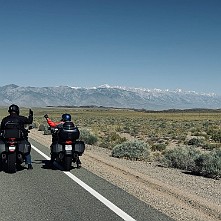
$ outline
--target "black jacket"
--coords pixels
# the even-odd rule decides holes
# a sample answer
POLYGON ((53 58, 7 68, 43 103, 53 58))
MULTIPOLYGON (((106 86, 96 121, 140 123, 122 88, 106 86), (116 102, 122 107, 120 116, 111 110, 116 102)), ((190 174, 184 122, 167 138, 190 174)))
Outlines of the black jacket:
POLYGON ((33 116, 31 115, 30 115, 27 117, 19 115, 18 115, 15 113, 11 113, 10 115, 2 119, 1 126, 1 131, 5 129, 6 129, 6 123, 11 122, 20 124, 19 125, 19 129, 20 129, 24 132, 26 131, 25 126, 27 124, 32 124, 33 120, 33 116))

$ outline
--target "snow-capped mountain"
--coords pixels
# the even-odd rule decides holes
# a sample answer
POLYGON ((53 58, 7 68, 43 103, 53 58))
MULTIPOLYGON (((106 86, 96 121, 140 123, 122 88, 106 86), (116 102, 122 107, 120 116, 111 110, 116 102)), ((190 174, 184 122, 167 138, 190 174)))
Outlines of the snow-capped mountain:
POLYGON ((198 93, 194 91, 184 91, 180 89, 174 90, 149 89, 141 88, 131 88, 116 86, 102 85, 98 87, 87 88, 66 86, 50 87, 21 87, 13 84, 0 87, 0 106, 7 106, 13 103, 26 107, 64 106, 98 106, 124 108, 131 108, 153 110, 179 109, 200 108, 212 108, 214 109, 221 108, 221 97, 213 93, 209 94, 203 93, 198 93))

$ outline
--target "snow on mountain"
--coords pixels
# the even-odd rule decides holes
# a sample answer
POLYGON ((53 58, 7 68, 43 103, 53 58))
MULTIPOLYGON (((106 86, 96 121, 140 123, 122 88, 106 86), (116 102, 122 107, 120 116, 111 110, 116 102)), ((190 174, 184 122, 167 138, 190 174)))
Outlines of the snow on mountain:
POLYGON ((79 87, 62 86, 52 87, 21 87, 13 84, 0 87, 0 106, 6 106, 15 103, 21 106, 34 107, 57 106, 88 106, 90 105, 123 108, 130 108, 154 110, 177 109, 202 108, 221 108, 221 97, 213 93, 208 94, 204 93, 200 93, 193 91, 185 91, 181 89, 172 90, 166 89, 167 90, 155 89, 138 88, 115 86, 111 86, 106 84, 96 87, 87 88, 79 87))

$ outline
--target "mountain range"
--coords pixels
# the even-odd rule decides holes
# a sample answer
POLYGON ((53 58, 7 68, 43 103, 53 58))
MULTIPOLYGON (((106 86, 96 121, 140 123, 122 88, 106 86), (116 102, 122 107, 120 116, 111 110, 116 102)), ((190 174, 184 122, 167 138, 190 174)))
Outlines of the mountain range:
POLYGON ((209 94, 205 93, 198 93, 194 91, 184 91, 180 89, 174 90, 147 89, 141 88, 129 88, 116 86, 112 87, 108 85, 104 85, 97 87, 88 88, 63 86, 53 87, 23 87, 13 84, 0 87, 0 106, 7 106, 13 103, 23 107, 35 107, 58 106, 97 106, 121 108, 128 108, 152 110, 182 109, 202 108, 215 109, 221 108, 221 96, 217 95, 213 93, 209 94))

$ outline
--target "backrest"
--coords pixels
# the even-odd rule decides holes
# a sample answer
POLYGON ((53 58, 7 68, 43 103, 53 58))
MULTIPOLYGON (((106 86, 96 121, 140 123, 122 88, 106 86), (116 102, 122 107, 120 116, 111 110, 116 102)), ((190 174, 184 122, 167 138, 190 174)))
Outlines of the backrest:
POLYGON ((59 130, 58 135, 60 143, 61 142, 65 142, 67 140, 71 140, 73 141, 79 138, 80 134, 78 128, 74 126, 73 122, 66 122, 62 125, 64 126, 59 130))
POLYGON ((74 123, 70 121, 68 121, 63 124, 63 129, 66 130, 73 130, 75 127, 74 123))
POLYGON ((14 138, 18 139, 22 137, 22 132, 20 128, 20 125, 18 123, 12 122, 7 122, 5 125, 5 129, 3 131, 3 138, 14 138))

